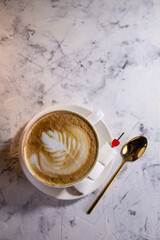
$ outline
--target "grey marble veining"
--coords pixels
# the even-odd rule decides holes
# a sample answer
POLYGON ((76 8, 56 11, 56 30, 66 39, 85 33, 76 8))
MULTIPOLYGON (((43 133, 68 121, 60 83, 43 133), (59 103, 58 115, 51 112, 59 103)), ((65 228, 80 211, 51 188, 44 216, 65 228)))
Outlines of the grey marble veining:
MULTIPOLYGON (((63 0, 29 0, 0 0, 0 7, 0 160, 0 240, 25 239, 59 239, 128 240, 160 240, 160 235, 160 144, 160 31, 160 0, 142 0, 121 1, 117 0, 89 0, 85 1, 63 0), (120 145, 117 149, 118 153, 125 142, 137 135, 146 135, 149 143, 147 151, 139 161, 124 167, 91 216, 87 216, 85 212, 92 201, 97 195, 100 189, 82 199, 71 201, 57 200, 42 193, 32 186, 22 173, 15 150, 18 145, 18 141, 21 129, 28 120, 45 107, 59 103, 76 103, 94 110, 100 108, 105 112, 104 120, 108 125, 114 138, 125 132, 120 145)), ((119 154, 119 164, 122 159, 119 154)))

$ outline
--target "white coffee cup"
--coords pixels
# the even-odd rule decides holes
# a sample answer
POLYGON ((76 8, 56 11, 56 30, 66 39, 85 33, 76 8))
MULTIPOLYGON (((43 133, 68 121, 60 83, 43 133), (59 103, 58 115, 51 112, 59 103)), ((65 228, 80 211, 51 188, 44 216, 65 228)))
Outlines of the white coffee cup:
MULTIPOLYGON (((68 187, 73 186, 86 178, 90 173, 93 169, 97 162, 97 161, 99 154, 99 141, 95 126, 103 117, 104 115, 102 111, 102 110, 99 109, 91 114, 87 117, 75 111, 73 111, 67 110, 74 113, 77 115, 81 116, 84 120, 89 122, 89 123, 92 127, 96 135, 98 140, 97 151, 97 155, 94 161, 94 163, 87 173, 81 178, 77 181, 73 183, 65 185, 52 185, 41 182, 43 184, 47 185, 51 187, 59 187, 57 188, 68 187)), ((25 140, 28 132, 32 126, 38 119, 47 114, 58 110, 56 109, 54 109, 51 107, 44 110, 33 117, 28 123, 23 131, 20 142, 19 149, 19 157, 22 168, 25 174, 30 181, 33 177, 36 178, 31 172, 28 168, 25 161, 23 152, 25 140)), ((57 109, 60 111, 66 111, 66 109, 62 108, 57 109)), ((40 180, 38 179, 37 179, 38 181, 40 180)))

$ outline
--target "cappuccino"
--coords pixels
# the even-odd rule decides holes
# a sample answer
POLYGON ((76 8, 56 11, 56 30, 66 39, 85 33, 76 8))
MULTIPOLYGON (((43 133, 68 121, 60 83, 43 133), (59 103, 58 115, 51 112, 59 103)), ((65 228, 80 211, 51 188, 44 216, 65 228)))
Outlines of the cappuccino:
POLYGON ((24 161, 30 173, 37 179, 43 183, 47 184, 51 186, 55 186, 59 187, 68 186, 72 185, 85 177, 90 171, 94 165, 96 161, 98 152, 98 139, 94 129, 90 123, 85 119, 79 115, 70 111, 61 110, 63 111, 56 111, 48 113, 44 115, 33 123, 26 135, 24 143, 23 154, 24 161))

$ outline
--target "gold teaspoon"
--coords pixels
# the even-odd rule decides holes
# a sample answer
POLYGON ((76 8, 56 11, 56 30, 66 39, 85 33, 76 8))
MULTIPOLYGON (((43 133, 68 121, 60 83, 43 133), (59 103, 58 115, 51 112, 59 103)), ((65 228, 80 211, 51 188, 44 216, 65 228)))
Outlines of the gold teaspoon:
POLYGON ((147 140, 145 137, 141 136, 137 136, 129 141, 129 142, 124 145, 121 151, 121 156, 122 154, 123 159, 121 164, 108 182, 104 187, 98 196, 92 204, 87 211, 87 214, 90 214, 96 205, 107 189, 118 174, 119 172, 126 162, 130 162, 135 161, 140 158, 145 151, 147 146, 147 140))

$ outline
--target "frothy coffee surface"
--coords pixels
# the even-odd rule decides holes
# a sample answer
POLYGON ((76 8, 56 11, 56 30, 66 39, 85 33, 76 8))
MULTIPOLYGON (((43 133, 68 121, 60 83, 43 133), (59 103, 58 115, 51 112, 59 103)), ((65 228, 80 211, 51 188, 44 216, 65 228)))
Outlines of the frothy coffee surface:
POLYGON ((24 145, 24 159, 27 167, 32 174, 34 176, 42 182, 51 185, 55 186, 68 185, 77 181, 82 178, 91 168, 95 161, 97 155, 98 143, 97 137, 95 133, 90 124, 77 114, 67 111, 54 111, 56 112, 49 113, 45 115, 36 121, 32 126, 27 134, 24 145))

